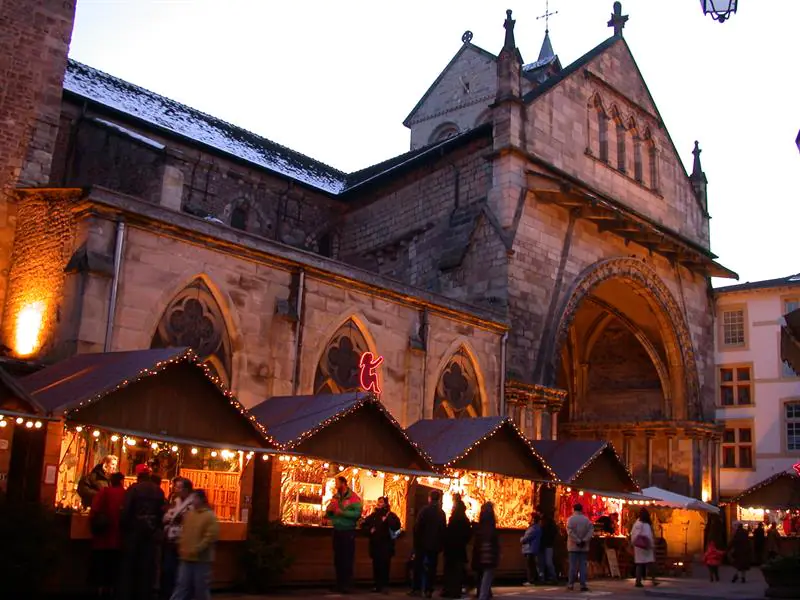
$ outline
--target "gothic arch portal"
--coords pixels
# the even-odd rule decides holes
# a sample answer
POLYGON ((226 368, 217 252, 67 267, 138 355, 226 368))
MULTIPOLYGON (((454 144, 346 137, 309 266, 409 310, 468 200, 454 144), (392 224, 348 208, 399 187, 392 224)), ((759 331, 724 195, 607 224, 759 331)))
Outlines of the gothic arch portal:
POLYGON ((222 307, 203 277, 198 276, 174 296, 161 314, 150 343, 150 348, 179 347, 191 347, 204 362, 209 369, 220 378, 227 387, 231 387, 233 370, 232 345, 222 307))
MULTIPOLYGON (((559 372, 562 355, 576 313, 585 302, 590 300, 592 292, 603 283, 613 280, 622 281, 647 302, 658 325, 663 341, 664 352, 672 390, 667 415, 673 418, 701 418, 699 378, 691 336, 682 311, 668 288, 652 268, 637 258, 619 257, 601 261, 590 266, 579 275, 567 291, 560 303, 548 331, 552 333, 542 346, 543 357, 546 361, 542 380, 545 385, 554 386, 559 372)), ((662 383, 665 375, 656 363, 662 383)), ((645 348, 650 353, 654 351, 649 348, 645 348)))
POLYGON ((446 362, 438 369, 436 383, 433 393, 433 399, 432 418, 465 418, 487 416, 486 401, 482 376, 474 356, 465 343, 459 343, 456 349, 448 351, 445 355, 446 362))
POLYGON ((368 336, 360 324, 360 320, 353 315, 344 320, 327 340, 319 355, 315 369, 313 389, 314 394, 333 394, 356 391, 360 390, 359 369, 360 356, 365 352, 375 352, 369 341, 368 336))

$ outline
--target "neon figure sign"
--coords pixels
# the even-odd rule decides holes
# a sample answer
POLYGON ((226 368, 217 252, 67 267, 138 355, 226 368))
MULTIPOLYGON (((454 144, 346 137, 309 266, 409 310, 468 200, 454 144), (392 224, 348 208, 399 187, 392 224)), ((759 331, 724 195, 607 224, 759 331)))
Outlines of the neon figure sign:
POLYGON ((799 477, 800 475, 800 462, 797 463, 793 465, 793 467, 794 470, 799 477))
POLYGON ((372 352, 365 352, 361 355, 359 364, 360 370, 360 387, 366 391, 371 391, 377 394, 381 394, 377 371, 378 366, 384 361, 384 357, 380 356, 376 357, 372 352))

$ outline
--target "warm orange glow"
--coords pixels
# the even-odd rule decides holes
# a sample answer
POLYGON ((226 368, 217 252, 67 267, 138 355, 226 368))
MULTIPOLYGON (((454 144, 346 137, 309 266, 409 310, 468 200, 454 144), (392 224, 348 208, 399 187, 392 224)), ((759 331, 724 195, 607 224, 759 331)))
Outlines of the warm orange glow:
POLYGON ((32 355, 40 348, 42 341, 42 335, 44 322, 45 304, 43 301, 36 301, 23 306, 18 313, 14 335, 15 343, 15 351, 18 356, 25 357, 32 355))

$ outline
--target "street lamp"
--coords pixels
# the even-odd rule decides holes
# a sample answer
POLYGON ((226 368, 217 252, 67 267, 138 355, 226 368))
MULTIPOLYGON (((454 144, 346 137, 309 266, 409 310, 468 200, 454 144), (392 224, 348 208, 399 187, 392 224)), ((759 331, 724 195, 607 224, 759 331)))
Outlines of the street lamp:
POLYGON ((718 21, 721 23, 725 22, 730 16, 736 12, 737 8, 738 0, 701 0, 701 4, 704 14, 710 14, 713 19, 718 21))

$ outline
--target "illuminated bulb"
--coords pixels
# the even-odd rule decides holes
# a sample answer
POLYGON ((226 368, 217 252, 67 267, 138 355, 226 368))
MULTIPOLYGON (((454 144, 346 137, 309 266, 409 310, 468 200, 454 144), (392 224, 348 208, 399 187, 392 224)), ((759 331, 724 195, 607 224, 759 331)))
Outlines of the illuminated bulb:
POLYGON ((216 458, 218 454, 217 451, 212 451, 211 453, 211 457, 214 458, 216 458))
POLYGON ((358 474, 359 470, 356 468, 353 469, 353 473, 354 475, 358 474))
POLYGON ((766 509, 765 512, 765 514, 770 514, 770 510, 768 509, 766 509))
POLYGON ((0 420, 0 428, 4 428, 7 427, 7 422, 4 420, 0 420))
POLYGON ((197 455, 198 453, 198 449, 196 448, 192 448, 191 450, 191 454, 193 455, 197 455))
POLYGON ((308 465, 312 465, 313 464, 313 460, 309 459, 308 458, 307 463, 308 465))
POLYGON ((569 493, 573 490, 569 487, 567 487, 566 490, 567 493, 569 493))
POLYGON ((385 478, 385 473, 381 472, 379 474, 380 479, 381 478, 385 478))
POLYGON ((116 442, 119 440, 119 436, 115 434, 113 436, 112 434, 111 438, 110 438, 112 442, 116 442))
POLYGON ((20 417, 19 416, 16 420, 16 422, 18 425, 22 425, 24 421, 24 419, 20 417))
POLYGON ((42 422, 40 421, 36 421, 34 424, 34 426, 35 428, 40 429, 42 426, 42 422))
POLYGON ((33 422, 31 421, 27 421, 25 424, 26 428, 33 428, 33 422))
POLYGON ((136 440, 133 438, 128 438, 127 440, 127 444, 130 446, 135 446, 136 444, 136 440))
POLYGON ((397 482, 400 478, 400 476, 398 475, 394 475, 393 477, 393 481, 397 482))
POLYGON ((404 479, 405 481, 409 481, 410 479, 410 477, 409 476, 405 476, 404 479))
POLYGON ((81 433, 83 429, 83 427, 81 426, 77 426, 75 429, 77 433, 81 433))
POLYGON ((97 438, 100 437, 100 431, 98 430, 94 430, 92 434, 93 436, 93 437, 97 438))
POLYGON ((593 500, 597 499, 597 496, 593 494, 592 497, 593 500))
POLYGON ((324 463, 323 466, 323 468, 328 469, 330 465, 328 464, 330 463, 324 463))
POLYGON ((344 469, 344 467, 343 466, 339 466, 338 469, 341 473, 344 469))
POLYGON ((171 448, 172 451, 174 452, 178 452, 178 447, 177 445, 173 445, 171 448))
POLYGON ((155 442, 154 441, 151 445, 152 450, 157 450, 158 448, 158 444, 155 442))
POLYGON ((583 496, 584 494, 584 492, 583 491, 579 491, 578 494, 579 496, 583 496))
POLYGON ((269 460, 269 455, 267 454, 263 454, 262 456, 262 460, 265 461, 269 460))

